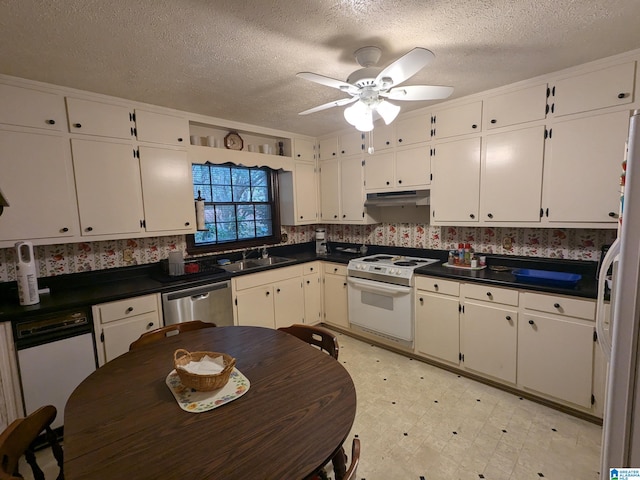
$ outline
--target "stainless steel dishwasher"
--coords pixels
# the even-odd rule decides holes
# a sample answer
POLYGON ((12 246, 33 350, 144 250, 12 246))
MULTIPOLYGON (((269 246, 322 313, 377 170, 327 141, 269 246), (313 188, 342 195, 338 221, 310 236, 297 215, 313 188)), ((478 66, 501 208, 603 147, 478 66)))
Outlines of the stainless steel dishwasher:
POLYGON ((179 290, 162 294, 163 313, 165 325, 197 320, 214 323, 219 326, 228 326, 233 325, 233 315, 231 285, 230 280, 211 284, 179 290))

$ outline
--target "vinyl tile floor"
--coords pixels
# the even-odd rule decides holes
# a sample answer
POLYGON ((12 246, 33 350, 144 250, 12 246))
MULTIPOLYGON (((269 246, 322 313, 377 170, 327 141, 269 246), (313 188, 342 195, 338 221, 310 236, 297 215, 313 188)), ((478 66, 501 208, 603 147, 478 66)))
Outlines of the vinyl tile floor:
MULTIPOLYGON (((357 397, 357 412, 353 427, 344 447, 350 458, 351 440, 355 435, 361 440, 361 456, 356 478, 370 480, 476 480, 480 479, 493 480, 599 480, 599 462, 602 428, 596 425, 455 374, 342 334, 337 334, 340 346, 339 360, 354 379, 357 397)), ((57 470, 49 449, 38 452, 39 462, 48 478, 56 478, 57 470)), ((20 469, 26 479, 32 478, 30 469, 26 465, 20 469)), ((334 477, 329 467, 328 476, 334 477)))
POLYGON ((475 381, 353 338, 343 334, 337 334, 340 346, 339 360, 350 374, 355 384, 357 397, 357 413, 352 430, 344 447, 350 457, 351 438, 357 436, 361 442, 361 456, 356 478, 370 480, 432 480, 449 479, 472 480, 520 480, 563 479, 598 480, 602 427, 475 381))

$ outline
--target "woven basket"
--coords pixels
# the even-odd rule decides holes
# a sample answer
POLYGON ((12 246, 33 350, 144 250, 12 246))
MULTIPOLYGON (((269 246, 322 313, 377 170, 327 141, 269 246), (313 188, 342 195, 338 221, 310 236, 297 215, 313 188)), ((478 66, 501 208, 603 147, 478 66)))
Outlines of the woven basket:
POLYGON ((221 388, 228 382, 230 375, 234 368, 236 359, 225 353, 213 352, 189 352, 184 349, 177 349, 174 354, 174 365, 177 373, 183 385, 199 391, 210 391, 221 388), (220 373, 205 375, 195 374, 187 371, 179 367, 187 365, 191 361, 198 361, 206 355, 214 359, 222 355, 225 367, 220 373))

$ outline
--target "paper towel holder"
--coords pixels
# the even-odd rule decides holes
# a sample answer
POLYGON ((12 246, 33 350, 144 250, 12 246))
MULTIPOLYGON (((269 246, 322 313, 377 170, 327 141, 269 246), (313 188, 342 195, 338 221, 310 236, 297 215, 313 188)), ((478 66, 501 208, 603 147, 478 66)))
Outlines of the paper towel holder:
POLYGON ((205 225, 204 211, 205 201, 201 196, 201 192, 202 191, 198 190, 198 196, 195 200, 196 222, 196 231, 208 231, 205 225))

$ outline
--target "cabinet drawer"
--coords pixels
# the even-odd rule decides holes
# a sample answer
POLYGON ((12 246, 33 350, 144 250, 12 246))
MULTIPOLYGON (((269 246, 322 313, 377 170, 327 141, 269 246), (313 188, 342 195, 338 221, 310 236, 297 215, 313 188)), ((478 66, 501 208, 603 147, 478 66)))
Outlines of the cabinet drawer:
POLYGON ((463 289, 464 297, 493 303, 497 303, 516 306, 518 305, 518 291, 486 285, 464 284, 463 289))
POLYGON ((302 265, 294 265, 296 266, 278 268, 266 271, 244 275, 234 279, 234 286, 235 290, 242 290, 262 285, 266 285, 287 279, 302 276, 302 265))
POLYGON ((459 296, 460 290, 460 284, 457 282, 434 278, 422 277, 416 276, 415 281, 415 285, 417 289, 440 294, 456 296, 459 296))
POLYGON ((302 265, 303 269, 303 275, 315 274, 320 272, 320 266, 319 262, 313 262, 311 263, 304 264, 302 265))
POLYGON ((591 320, 595 320, 595 301, 589 300, 585 300, 563 296, 548 295, 535 293, 523 292, 521 295, 523 307, 527 309, 586 319, 591 320))
POLYGON ((145 296, 136 297, 119 301, 102 304, 97 306, 99 310, 101 323, 106 323, 150 312, 157 311, 157 296, 153 294, 145 296))
POLYGON ((325 263, 324 266, 324 273, 326 274, 347 275, 347 265, 336 264, 332 263, 325 263))

